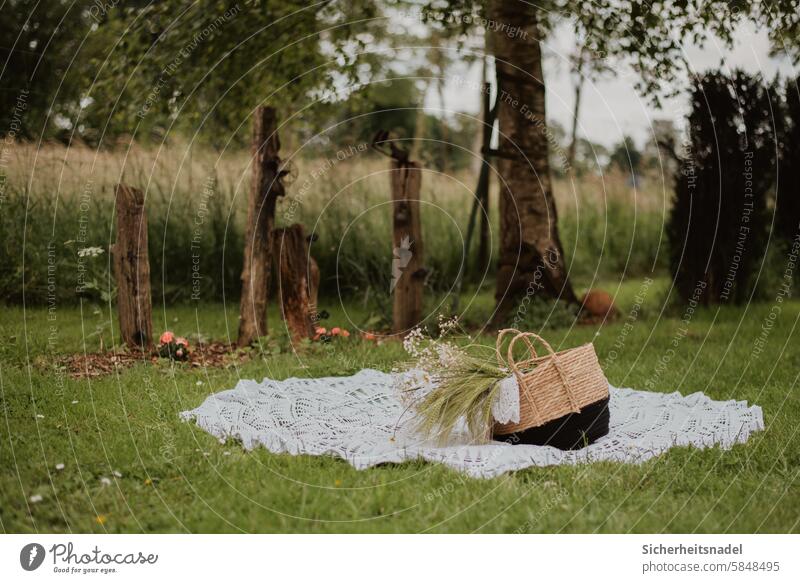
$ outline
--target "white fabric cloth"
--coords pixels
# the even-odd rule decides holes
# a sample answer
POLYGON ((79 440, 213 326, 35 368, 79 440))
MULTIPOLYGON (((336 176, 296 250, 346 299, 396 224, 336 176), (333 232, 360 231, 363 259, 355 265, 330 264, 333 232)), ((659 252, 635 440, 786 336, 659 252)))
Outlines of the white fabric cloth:
MULTIPOLYGON (((610 387, 610 433, 590 446, 575 451, 562 451, 549 446, 513 445, 495 442, 472 446, 463 432, 444 447, 420 439, 414 430, 415 423, 412 413, 401 399, 396 388, 397 375, 366 369, 352 376, 310 379, 292 378, 281 381, 265 379, 261 382, 242 380, 232 389, 209 396, 198 408, 181 413, 185 420, 194 419, 201 428, 223 441, 229 438, 239 440, 246 449, 262 446, 275 453, 340 456, 359 470, 383 463, 397 463, 418 459, 441 463, 474 477, 491 478, 506 472, 530 467, 603 461, 641 463, 675 446, 690 445, 701 448, 719 445, 724 448, 746 441, 751 433, 764 428, 761 408, 741 401, 714 401, 700 392, 685 396, 676 392, 667 394, 610 387)), ((510 381, 502 392, 511 401, 493 412, 502 419, 512 419, 520 414, 515 382, 510 381)))

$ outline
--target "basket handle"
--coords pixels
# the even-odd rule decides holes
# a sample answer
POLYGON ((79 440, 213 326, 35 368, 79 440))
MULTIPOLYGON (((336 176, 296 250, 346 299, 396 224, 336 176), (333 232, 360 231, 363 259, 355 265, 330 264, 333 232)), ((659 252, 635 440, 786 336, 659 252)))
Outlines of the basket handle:
MULTIPOLYGON (((506 335, 513 332, 517 336, 522 334, 517 328, 509 328, 507 329, 503 329, 499 331, 496 341, 496 355, 499 366, 504 367, 510 365, 503 358, 501 351, 503 340, 506 335)), ((527 338, 523 338, 531 353, 533 358, 537 357, 536 351, 531 342, 527 338)))
POLYGON ((499 331, 496 341, 496 356, 498 364, 501 367, 507 366, 507 362, 503 358, 501 351, 503 340, 506 335, 510 333, 520 334, 519 330, 515 328, 506 328, 499 331))
POLYGON ((507 358, 508 366, 515 372, 519 372, 513 357, 513 349, 516 342, 521 339, 525 342, 531 354, 531 358, 535 359, 539 357, 530 339, 533 338, 539 341, 548 351, 551 357, 555 356, 555 352, 550 344, 542 337, 532 332, 518 332, 516 336, 510 341, 507 351, 507 358))

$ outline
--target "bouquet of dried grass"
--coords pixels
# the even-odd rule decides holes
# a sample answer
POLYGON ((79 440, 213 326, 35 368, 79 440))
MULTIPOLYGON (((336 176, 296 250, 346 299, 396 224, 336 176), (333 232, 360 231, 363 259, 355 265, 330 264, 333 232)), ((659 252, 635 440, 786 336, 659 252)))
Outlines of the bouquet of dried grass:
POLYGON ((419 429, 426 435, 437 438, 440 443, 446 443, 460 419, 465 418, 470 433, 476 440, 490 441, 493 422, 492 415, 493 402, 499 391, 501 381, 508 375, 507 371, 488 363, 483 359, 463 352, 447 368, 435 374, 436 389, 428 393, 416 407, 420 417, 419 429))
POLYGON ((420 329, 416 329, 407 336, 404 343, 406 350, 417 359, 408 364, 407 369, 421 369, 428 374, 429 385, 434 389, 426 391, 417 385, 403 389, 419 417, 418 429, 421 433, 445 444, 455 431, 461 419, 465 419, 470 435, 477 441, 490 441, 492 432, 492 407, 500 388, 500 381, 509 376, 509 371, 496 365, 494 349, 476 343, 460 346, 444 341, 445 334, 456 326, 455 320, 440 322, 440 338, 426 341, 420 329))

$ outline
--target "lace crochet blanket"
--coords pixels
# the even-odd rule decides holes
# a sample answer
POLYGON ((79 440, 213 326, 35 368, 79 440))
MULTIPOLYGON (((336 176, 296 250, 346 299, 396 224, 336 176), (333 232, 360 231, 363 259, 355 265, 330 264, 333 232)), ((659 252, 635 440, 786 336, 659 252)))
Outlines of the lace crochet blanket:
MULTIPOLYGON (((746 441, 751 433, 764 428, 761 408, 741 401, 714 401, 699 392, 686 396, 676 393, 665 394, 610 387, 610 433, 592 445, 576 451, 561 451, 550 446, 512 445, 497 442, 481 445, 471 445, 465 432, 458 434, 444 447, 422 439, 414 432, 414 416, 400 398, 396 386, 398 375, 367 369, 352 376, 310 379, 292 378, 282 381, 265 379, 261 382, 242 380, 232 389, 209 396, 198 408, 180 414, 186 420, 194 419, 201 428, 223 441, 229 438, 239 440, 247 450, 262 445, 274 453, 340 456, 359 470, 387 462, 396 463, 418 459, 442 463, 474 477, 492 478, 505 472, 529 467, 604 461, 640 463, 660 454, 674 446, 691 445, 702 449, 718 444, 724 448, 746 441)), ((494 409, 495 416, 508 419, 518 415, 518 400, 510 397, 516 388, 512 381, 504 389, 503 406, 494 409)))

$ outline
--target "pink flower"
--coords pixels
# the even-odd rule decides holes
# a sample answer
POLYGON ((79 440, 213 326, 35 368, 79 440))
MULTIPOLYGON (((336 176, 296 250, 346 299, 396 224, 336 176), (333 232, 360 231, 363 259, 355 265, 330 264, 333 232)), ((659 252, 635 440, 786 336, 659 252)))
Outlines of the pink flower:
POLYGON ((183 355, 183 349, 180 348, 176 350, 176 356, 178 357, 182 357, 183 355))
POLYGON ((362 335, 363 339, 368 341, 372 341, 376 339, 376 336, 371 332, 364 332, 362 335))
POLYGON ((167 344, 171 343, 174 339, 174 334, 170 331, 165 331, 161 336, 159 342, 162 344, 167 344))
POLYGON ((336 336, 340 334, 341 330, 339 327, 335 327, 331 329, 331 335, 336 336))
POLYGON ((174 342, 178 345, 182 345, 187 348, 189 347, 189 344, 187 339, 183 337, 178 337, 174 342))
POLYGON ((322 327, 318 327, 315 329, 315 333, 318 335, 323 335, 327 333, 327 332, 326 328, 322 327))
POLYGON ((345 329, 344 328, 341 332, 341 335, 346 338, 350 336, 350 332, 345 329))

